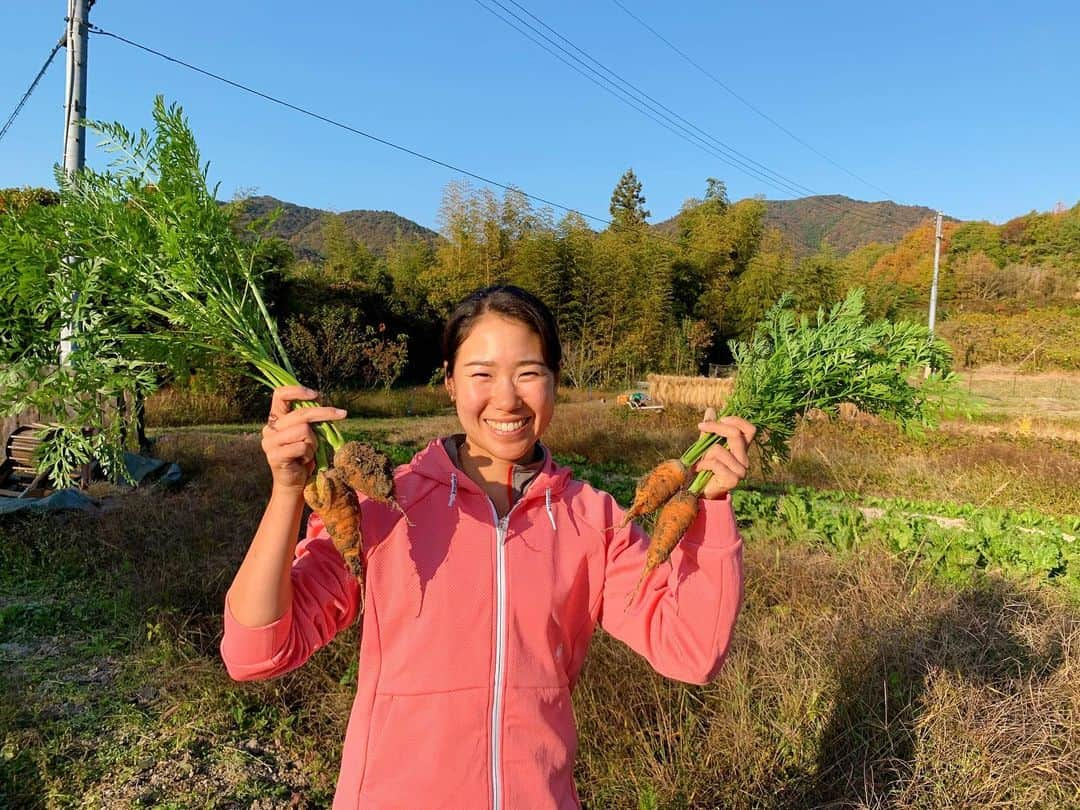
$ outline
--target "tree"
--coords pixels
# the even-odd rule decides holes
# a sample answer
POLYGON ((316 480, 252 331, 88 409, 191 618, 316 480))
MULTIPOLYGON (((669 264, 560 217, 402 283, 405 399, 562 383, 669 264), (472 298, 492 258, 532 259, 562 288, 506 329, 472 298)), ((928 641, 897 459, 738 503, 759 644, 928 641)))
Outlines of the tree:
POLYGON ((707 185, 704 203, 719 212, 725 211, 730 204, 724 181, 709 177, 706 181, 707 185))
POLYGON ((614 227, 618 229, 635 229, 645 224, 646 219, 650 216, 650 212, 644 208, 645 198, 642 193, 642 186, 632 169, 628 169, 620 179, 613 192, 609 209, 614 227))

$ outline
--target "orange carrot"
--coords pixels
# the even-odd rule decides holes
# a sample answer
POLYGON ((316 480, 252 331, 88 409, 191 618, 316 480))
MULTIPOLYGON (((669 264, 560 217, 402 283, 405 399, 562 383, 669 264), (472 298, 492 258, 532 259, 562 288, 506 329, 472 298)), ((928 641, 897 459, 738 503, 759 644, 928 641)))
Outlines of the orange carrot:
POLYGON ((674 458, 663 461, 651 470, 637 485, 634 501, 618 528, 624 528, 635 518, 649 514, 664 505, 684 485, 690 473, 689 468, 680 459, 674 458))
POLYGON ((645 566, 639 579, 627 602, 627 609, 636 598, 647 576, 661 564, 668 559, 675 547, 694 521, 699 511, 699 497, 684 489, 670 498, 660 511, 649 544, 645 566))
POLYGON ((363 589, 364 572, 361 545, 360 507, 355 494, 346 481, 343 471, 335 468, 321 471, 304 489, 305 501, 322 519, 335 547, 342 556, 363 589))

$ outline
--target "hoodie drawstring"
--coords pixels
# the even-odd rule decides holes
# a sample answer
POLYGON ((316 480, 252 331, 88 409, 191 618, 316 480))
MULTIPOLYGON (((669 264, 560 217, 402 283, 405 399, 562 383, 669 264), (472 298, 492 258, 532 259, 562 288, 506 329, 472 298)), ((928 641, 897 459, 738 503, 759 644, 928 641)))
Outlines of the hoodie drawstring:
POLYGON ((556 524, 552 509, 551 488, 547 487, 545 495, 545 509, 551 525, 552 529, 556 531, 556 524))
MULTIPOLYGON (((553 530, 557 530, 552 504, 552 497, 551 488, 547 487, 545 491, 545 510, 553 530)), ((447 506, 452 507, 455 503, 458 485, 458 480, 456 472, 451 472, 450 485, 450 492, 447 506)))

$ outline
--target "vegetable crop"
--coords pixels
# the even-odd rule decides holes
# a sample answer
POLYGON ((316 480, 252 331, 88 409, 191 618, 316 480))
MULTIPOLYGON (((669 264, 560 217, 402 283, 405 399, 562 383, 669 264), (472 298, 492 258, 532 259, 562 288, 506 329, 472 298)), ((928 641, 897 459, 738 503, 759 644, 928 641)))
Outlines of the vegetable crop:
MULTIPOLYGON (((34 233, 21 227, 16 219, 5 220, 0 231, 0 264, 9 259, 22 276, 0 284, 0 303, 11 304, 16 317, 0 318, 0 331, 41 333, 46 338, 13 350, 9 367, 0 370, 0 410, 43 409, 62 426, 51 431, 44 458, 52 460, 52 480, 59 486, 71 486, 74 470, 97 456, 115 470, 124 451, 117 417, 103 417, 118 410, 103 403, 133 389, 127 379, 136 375, 141 393, 152 391, 159 375, 181 372, 212 353, 242 361, 246 374, 270 388, 300 385, 262 293, 257 225, 247 240, 235 233, 230 209, 220 204, 181 108, 156 98, 153 110, 154 131, 130 132, 118 123, 90 124, 113 159, 105 172, 87 168, 71 176, 58 170, 61 204, 35 214, 34 233), (74 331, 71 353, 59 367, 55 362, 56 333, 66 324, 74 331), (19 328, 38 319, 37 330, 19 328), (87 419, 94 428, 86 439, 87 419)), ((317 476, 306 493, 308 502, 321 514, 336 545, 359 575, 359 511, 355 490, 391 503, 393 483, 385 457, 360 445, 349 447, 334 422, 315 423, 317 476), (335 452, 345 462, 330 475, 335 452)), ((318 403, 304 400, 293 407, 313 407, 318 403)))
MULTIPOLYGON (((765 461, 786 457, 798 420, 814 410, 835 416, 841 403, 851 402, 864 412, 883 416, 910 430, 933 424, 944 403, 958 398, 949 368, 951 357, 948 346, 922 326, 906 322, 866 321, 861 290, 856 289, 829 310, 819 309, 814 319, 797 316, 791 309, 791 297, 785 295, 769 310, 748 341, 731 344, 737 369, 734 390, 717 417, 737 415, 757 426, 755 442, 761 444, 765 461), (912 381, 924 368, 932 370, 917 386, 912 381)), ((668 557, 675 544, 668 535, 668 521, 658 521, 650 546, 646 573, 668 557)), ((691 469, 721 437, 715 434, 704 434, 678 460, 691 469)), ((698 497, 712 475, 708 470, 698 473, 686 491, 698 497)), ((657 469, 672 464, 666 460, 657 469)))

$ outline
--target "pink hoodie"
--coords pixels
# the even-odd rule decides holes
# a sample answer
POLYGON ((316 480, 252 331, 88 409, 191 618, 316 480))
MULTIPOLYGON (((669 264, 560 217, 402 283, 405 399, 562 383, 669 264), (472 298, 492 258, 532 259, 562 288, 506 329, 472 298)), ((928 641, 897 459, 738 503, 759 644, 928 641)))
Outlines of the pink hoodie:
MULTIPOLYGON (((669 561, 651 574, 629 611, 623 608, 642 571, 648 538, 638 526, 614 531, 624 513, 611 496, 575 479, 547 455, 541 470, 502 521, 484 492, 454 465, 438 439, 395 472, 396 493, 413 526, 392 509, 365 500, 361 516, 367 572, 358 686, 346 735, 334 810, 362 808, 574 808, 580 806, 572 778, 577 739, 570 698, 596 624, 644 656, 658 673, 677 680, 705 684, 717 674, 727 651, 742 597, 741 543, 728 499, 703 502, 700 515, 669 561)), ((239 624, 226 603, 222 658, 236 680, 271 678, 297 667, 357 617, 359 590, 314 514, 292 565, 293 603, 290 612, 268 626, 253 628, 239 624)))

